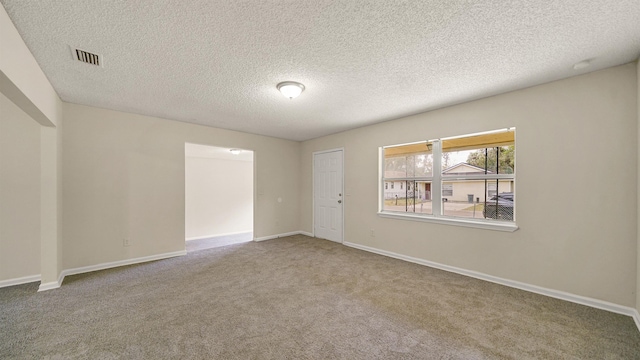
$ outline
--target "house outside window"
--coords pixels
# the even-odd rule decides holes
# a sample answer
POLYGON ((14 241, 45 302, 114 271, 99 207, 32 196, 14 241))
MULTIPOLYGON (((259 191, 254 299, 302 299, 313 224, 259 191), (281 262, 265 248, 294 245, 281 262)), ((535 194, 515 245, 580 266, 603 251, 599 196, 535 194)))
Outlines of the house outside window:
POLYGON ((515 128, 503 130, 386 147, 381 148, 382 164, 382 181, 400 182, 400 190, 385 189, 381 195, 380 206, 380 214, 423 216, 428 219, 453 219, 462 221, 514 223, 515 219, 515 128), (402 182, 406 182, 404 189, 402 182))

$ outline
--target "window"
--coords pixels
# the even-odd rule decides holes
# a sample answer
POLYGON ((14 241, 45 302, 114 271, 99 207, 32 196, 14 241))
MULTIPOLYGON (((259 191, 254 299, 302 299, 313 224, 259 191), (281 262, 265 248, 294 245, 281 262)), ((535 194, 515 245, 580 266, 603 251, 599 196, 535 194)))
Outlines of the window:
POLYGON ((420 216, 426 219, 447 221, 454 220, 458 222, 489 224, 495 225, 478 227, 502 227, 515 230, 513 223, 515 219, 515 128, 401 145, 383 147, 381 152, 383 169, 381 182, 400 182, 400 190, 386 189, 382 191, 380 205, 380 215, 420 216))
POLYGON ((387 181, 400 182, 399 190, 391 191, 384 191, 382 205, 383 210, 395 212, 406 212, 426 214, 431 214, 431 180, 433 176, 433 156, 427 142, 412 144, 385 149, 384 168, 384 174, 383 179, 387 181))
POLYGON ((449 183, 443 183, 442 188, 442 196, 444 197, 449 196, 453 196, 453 184, 449 183))

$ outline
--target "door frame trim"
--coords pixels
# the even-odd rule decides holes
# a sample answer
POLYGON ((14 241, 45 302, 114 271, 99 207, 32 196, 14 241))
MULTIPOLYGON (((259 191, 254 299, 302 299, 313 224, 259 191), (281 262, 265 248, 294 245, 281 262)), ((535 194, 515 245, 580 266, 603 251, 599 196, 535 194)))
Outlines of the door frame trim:
POLYGON ((342 218, 342 239, 341 244, 345 244, 345 213, 346 201, 344 201, 346 197, 345 190, 345 175, 344 171, 345 165, 345 148, 343 147, 330 149, 317 151, 312 152, 312 236, 315 237, 315 195, 315 156, 321 154, 335 152, 340 151, 342 154, 342 189, 343 199, 342 207, 343 205, 342 218))

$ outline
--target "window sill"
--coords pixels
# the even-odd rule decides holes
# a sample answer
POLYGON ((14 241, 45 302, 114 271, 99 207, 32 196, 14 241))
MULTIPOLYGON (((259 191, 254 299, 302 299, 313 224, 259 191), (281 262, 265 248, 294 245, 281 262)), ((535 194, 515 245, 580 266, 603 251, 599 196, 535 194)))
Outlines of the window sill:
POLYGON ((435 217, 431 215, 420 215, 404 214, 382 211, 384 212, 377 212, 379 217, 413 221, 418 221, 448 225, 475 228, 490 230, 508 232, 513 232, 519 229, 515 223, 471 220, 461 218, 443 217, 435 217))

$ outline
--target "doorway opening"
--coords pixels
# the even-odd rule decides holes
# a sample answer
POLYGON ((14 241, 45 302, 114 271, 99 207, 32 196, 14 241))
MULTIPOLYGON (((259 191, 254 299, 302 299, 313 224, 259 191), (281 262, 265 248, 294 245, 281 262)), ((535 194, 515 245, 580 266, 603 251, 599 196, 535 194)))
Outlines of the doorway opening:
POLYGON ((185 234, 186 248, 188 252, 193 251, 251 241, 253 237, 254 215, 254 152, 249 150, 218 147, 197 144, 185 143, 185 234))

